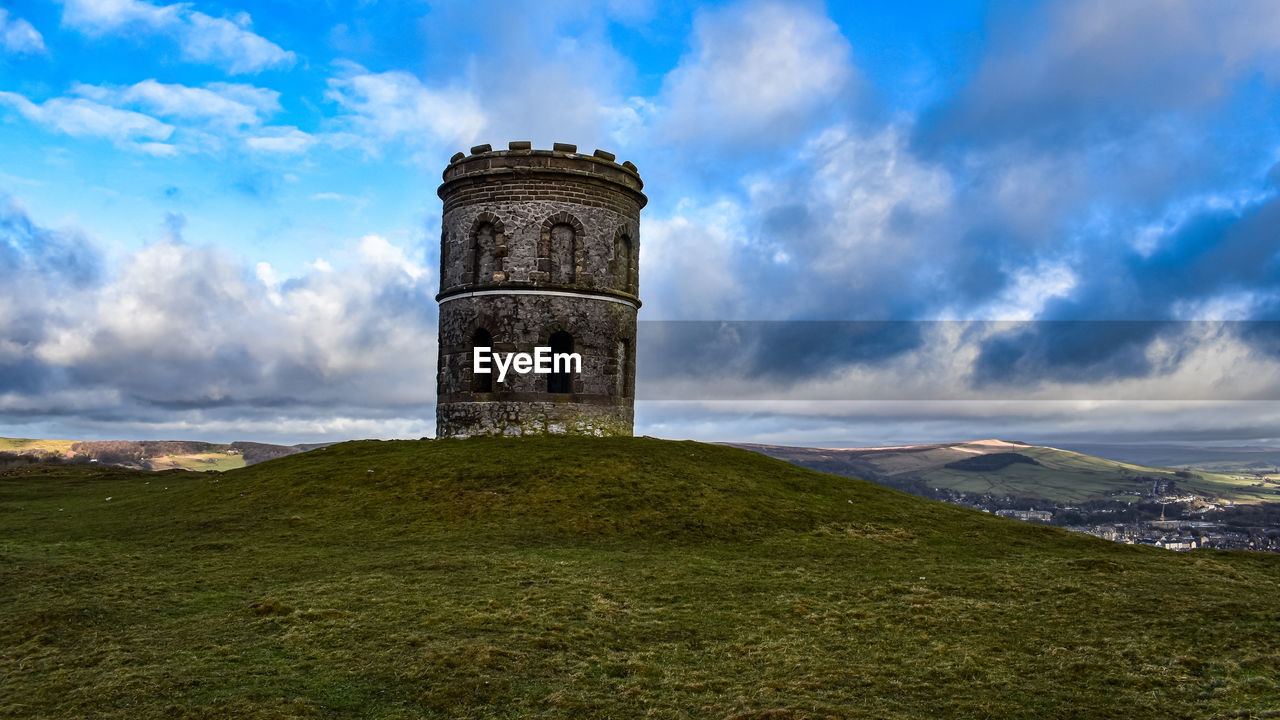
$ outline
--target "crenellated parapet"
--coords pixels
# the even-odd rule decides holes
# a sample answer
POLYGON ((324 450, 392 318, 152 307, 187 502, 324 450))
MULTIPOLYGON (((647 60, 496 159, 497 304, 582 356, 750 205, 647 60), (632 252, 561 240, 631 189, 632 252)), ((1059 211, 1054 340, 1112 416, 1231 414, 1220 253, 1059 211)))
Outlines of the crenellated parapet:
POLYGON ((597 149, 590 155, 579 153, 576 145, 554 142, 552 151, 532 149, 530 141, 510 142, 507 150, 495 150, 488 144, 471 147, 469 155, 459 152, 453 156, 443 174, 444 183, 439 190, 441 198, 445 198, 445 189, 452 180, 515 173, 559 173, 612 183, 629 189, 638 195, 641 208, 648 201, 642 193, 643 183, 635 165, 628 161, 617 163, 613 153, 597 149))

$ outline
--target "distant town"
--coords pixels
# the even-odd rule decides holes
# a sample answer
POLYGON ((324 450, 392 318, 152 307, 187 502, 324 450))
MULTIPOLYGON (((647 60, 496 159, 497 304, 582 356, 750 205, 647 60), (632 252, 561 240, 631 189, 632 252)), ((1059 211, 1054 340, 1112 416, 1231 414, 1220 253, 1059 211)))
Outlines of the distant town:
MULTIPOLYGON (((1137 502, 1114 500, 1096 500, 1080 504, 1065 504, 1008 496, 980 495, 936 488, 928 492, 910 489, 916 494, 1022 521, 1055 526, 1117 542, 1151 546, 1180 551, 1204 548, 1280 552, 1280 506, 1273 504, 1237 504, 1227 500, 1215 501, 1191 494, 1178 494, 1171 483, 1153 480, 1152 491, 1137 502)), ((1277 482, 1269 476, 1267 482, 1277 482)))
POLYGON ((1236 456, 1180 450, 1188 460, 1212 461, 1213 469, 1161 466, 1118 461, 1072 451, 998 440, 870 448, 806 447, 742 444, 735 445, 820 471, 873 481, 911 494, 977 509, 1010 519, 1055 526, 1117 542, 1183 551, 1203 548, 1280 552, 1280 454, 1264 456, 1276 464, 1261 464, 1257 453, 1236 456), (1233 464, 1250 467, 1230 469, 1233 464))

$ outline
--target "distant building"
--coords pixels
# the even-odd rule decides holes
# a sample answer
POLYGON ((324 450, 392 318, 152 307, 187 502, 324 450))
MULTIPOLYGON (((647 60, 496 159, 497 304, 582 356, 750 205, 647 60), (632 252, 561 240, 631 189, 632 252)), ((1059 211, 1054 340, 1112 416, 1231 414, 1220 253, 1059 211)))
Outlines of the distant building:
POLYGON ((1193 537, 1176 537, 1174 538, 1161 538, 1154 543, 1157 547, 1161 547, 1165 549, 1178 551, 1191 550, 1200 547, 1200 539, 1193 537))
POLYGON ((1053 513, 1049 511, 1037 510, 1033 509, 1027 510, 1017 510, 1006 509, 995 511, 997 516, 1023 521, 1048 523, 1052 521, 1053 517, 1053 513))

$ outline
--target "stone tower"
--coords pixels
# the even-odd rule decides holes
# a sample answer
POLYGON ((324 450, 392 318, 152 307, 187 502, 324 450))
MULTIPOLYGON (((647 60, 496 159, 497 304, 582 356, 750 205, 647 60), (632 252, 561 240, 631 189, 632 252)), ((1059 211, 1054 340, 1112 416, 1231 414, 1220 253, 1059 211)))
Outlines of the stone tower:
POLYGON ((512 142, 504 152, 483 144, 452 157, 437 193, 443 201, 439 306, 439 355, 437 385, 437 438, 489 434, 544 434, 632 435, 638 295, 639 212, 647 202, 636 167, 628 161, 617 165, 614 155, 597 149, 593 155, 578 154, 576 146, 556 143, 551 151, 531 149, 530 142, 512 142), (509 372, 501 383, 497 374, 473 373, 473 348, 489 347, 493 353, 532 352, 539 346, 581 355, 581 372, 541 374, 509 372))

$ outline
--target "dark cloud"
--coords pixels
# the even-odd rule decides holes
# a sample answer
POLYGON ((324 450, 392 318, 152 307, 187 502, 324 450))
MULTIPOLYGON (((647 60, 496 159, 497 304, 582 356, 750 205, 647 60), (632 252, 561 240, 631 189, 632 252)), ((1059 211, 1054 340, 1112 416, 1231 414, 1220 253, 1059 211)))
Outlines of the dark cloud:
POLYGON ((700 398, 724 397, 729 385, 743 380, 756 386, 751 397, 785 398, 796 384, 832 378, 837 373, 859 365, 883 367, 919 348, 925 343, 921 323, 907 322, 775 321, 641 321, 638 327, 638 384, 645 398, 679 398, 663 391, 677 382, 678 393, 687 393, 686 380, 701 384, 700 398))
POLYGON ((9 282, 17 282, 37 276, 41 284, 50 282, 76 287, 84 287, 98 280, 101 256, 80 233, 72 230, 52 230, 37 226, 15 200, 0 192, 0 266, 9 282))
POLYGON ((0 194, 0 276, 3 296, 0 300, 0 396, 7 392, 38 395, 56 386, 61 373, 36 356, 36 350, 58 327, 66 326, 76 298, 95 287, 100 275, 101 256, 79 233, 69 230, 52 230, 35 225, 16 200, 0 194))
POLYGON ((1041 321, 1021 324, 1015 329, 999 333, 983 342, 973 368, 974 383, 977 388, 1004 388, 1029 389, 1046 382, 1090 385, 1121 379, 1144 377, 1159 372, 1167 372, 1177 366, 1174 362, 1156 362, 1147 353, 1150 344, 1158 338, 1177 341, 1181 323, 1145 321, 1041 321))
MULTIPOLYGON (((1280 23, 1280 7, 1268 0, 1245 0, 1224 5, 1181 0, 1152 4, 1128 2, 1079 2, 1060 0, 1031 6, 996 5, 988 27, 988 48, 969 83, 954 97, 935 110, 926 124, 938 138, 1001 143, 1022 139, 1063 144, 1131 134, 1165 113, 1192 113, 1229 96, 1240 82, 1254 79, 1256 67, 1274 68, 1280 49, 1274 30, 1280 23)), ((1261 74, 1269 82, 1280 80, 1280 74, 1269 68, 1261 74)))
MULTIPOLYGON (((1206 311, 1217 298, 1230 297, 1246 303, 1246 316, 1235 320, 1272 321, 1280 318, 1275 299, 1280 283, 1280 199, 1273 198, 1237 212, 1208 210, 1193 216, 1146 254, 1119 239, 1108 255, 1100 253, 1071 295, 1048 303, 1041 316, 1051 320, 1032 323, 986 339, 975 364, 975 381, 982 387, 996 382, 1016 385, 1046 381, 1090 383, 1113 378, 1131 378, 1172 372, 1181 358, 1180 348, 1203 341, 1203 324, 1176 321, 1206 311), (1166 344, 1161 361, 1154 360, 1148 349, 1158 340, 1166 344)), ((1272 322, 1228 322, 1226 331, 1269 353, 1275 348, 1272 322)))
POLYGON ((636 433, 678 438, 836 447, 950 442, 994 438, 1060 447, 1066 443, 1217 442, 1275 443, 1279 438, 1280 414, 1257 406, 1244 413, 1238 403, 1195 404, 1122 402, 1081 404, 1068 402, 1006 403, 949 401, 936 403, 864 403, 826 404, 799 409, 788 403, 754 402, 749 409, 732 402, 639 402, 636 409, 636 433))

